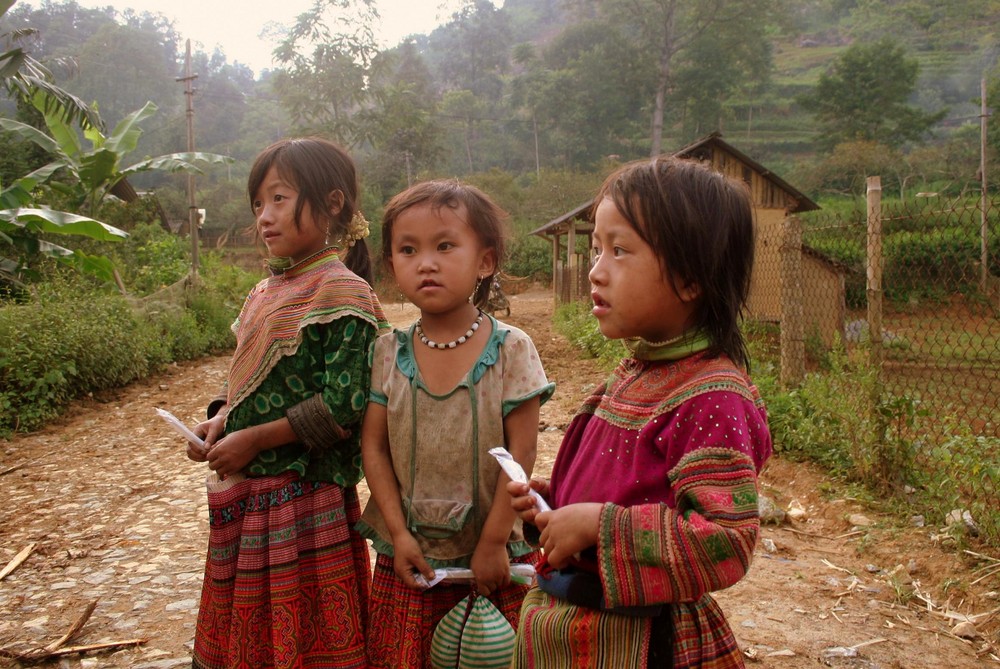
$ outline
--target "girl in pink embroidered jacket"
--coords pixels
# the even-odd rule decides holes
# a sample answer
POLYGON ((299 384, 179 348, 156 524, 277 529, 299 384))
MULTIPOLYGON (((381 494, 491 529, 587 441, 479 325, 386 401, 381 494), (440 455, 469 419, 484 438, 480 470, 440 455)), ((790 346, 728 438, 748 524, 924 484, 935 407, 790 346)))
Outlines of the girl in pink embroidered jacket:
POLYGON ((752 206, 745 186, 694 162, 662 157, 624 165, 606 180, 594 201, 593 266, 590 272, 594 315, 604 336, 624 341, 628 353, 607 381, 588 398, 570 426, 559 451, 550 481, 532 480, 531 484, 555 510, 539 513, 525 484, 508 483, 513 506, 525 523, 537 526, 546 559, 521 611, 514 667, 702 667, 743 667, 741 652, 720 609, 707 593, 733 585, 747 573, 759 531, 756 477, 772 450, 764 406, 747 373, 750 358, 737 322, 749 291, 754 242, 752 206))

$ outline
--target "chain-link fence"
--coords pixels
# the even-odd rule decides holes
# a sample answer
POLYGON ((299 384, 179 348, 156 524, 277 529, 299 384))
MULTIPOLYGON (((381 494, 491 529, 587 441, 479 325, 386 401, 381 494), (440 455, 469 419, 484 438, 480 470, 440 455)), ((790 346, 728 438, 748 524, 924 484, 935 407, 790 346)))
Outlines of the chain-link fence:
MULTIPOLYGON (((927 524, 957 522, 1000 547, 1000 277, 1000 199, 922 194, 904 202, 882 203, 877 178, 869 180, 869 200, 849 213, 818 212, 788 218, 761 243, 780 251, 760 255, 750 316, 770 311, 779 313, 782 381, 787 389, 813 383, 813 397, 824 393, 829 402, 856 402, 854 411, 868 418, 852 417, 839 429, 859 433, 837 436, 834 420, 811 435, 813 441, 846 442, 845 470, 868 482, 894 489, 918 512, 928 513, 927 524)), ((822 422, 822 412, 815 401, 800 403, 779 428, 794 435, 806 421, 822 422)))

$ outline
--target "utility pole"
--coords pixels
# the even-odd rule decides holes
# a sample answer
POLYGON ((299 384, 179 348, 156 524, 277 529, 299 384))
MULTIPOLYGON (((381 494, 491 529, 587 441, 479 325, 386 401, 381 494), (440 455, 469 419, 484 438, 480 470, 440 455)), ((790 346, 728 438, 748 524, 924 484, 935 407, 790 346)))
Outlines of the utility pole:
MULTIPOLYGON (((194 153, 194 115, 193 98, 194 94, 193 81, 198 76, 192 74, 191 57, 191 43, 189 38, 186 43, 185 76, 177 78, 176 81, 183 81, 185 85, 187 133, 187 152, 194 153)), ((189 216, 189 230, 191 241, 192 265, 191 270, 193 279, 197 279, 199 264, 199 234, 198 229, 199 215, 195 200, 194 175, 189 172, 187 176, 187 193, 189 216)))

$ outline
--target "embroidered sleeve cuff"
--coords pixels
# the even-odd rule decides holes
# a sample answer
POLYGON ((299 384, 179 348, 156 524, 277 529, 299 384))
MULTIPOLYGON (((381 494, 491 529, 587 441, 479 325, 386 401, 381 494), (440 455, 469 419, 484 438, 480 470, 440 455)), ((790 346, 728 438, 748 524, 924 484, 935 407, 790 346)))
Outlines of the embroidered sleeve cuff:
POLYGON ((286 414, 292 428, 301 441, 309 450, 325 448, 348 437, 351 433, 339 425, 333 418, 321 395, 317 394, 289 408, 286 414))

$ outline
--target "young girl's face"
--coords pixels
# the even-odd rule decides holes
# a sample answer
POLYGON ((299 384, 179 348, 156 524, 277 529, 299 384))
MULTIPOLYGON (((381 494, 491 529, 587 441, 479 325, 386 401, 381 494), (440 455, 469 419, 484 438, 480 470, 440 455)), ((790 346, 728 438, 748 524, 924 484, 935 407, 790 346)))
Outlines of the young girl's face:
POLYGON ((397 218, 392 227, 391 254, 389 262, 396 281, 404 295, 425 313, 445 313, 458 308, 467 308, 478 279, 493 273, 495 262, 492 250, 484 248, 478 236, 466 219, 467 214, 464 208, 434 207, 429 203, 422 203, 404 210, 397 218))
POLYGON ((272 166, 267 173, 254 197, 253 208, 256 218, 257 230, 272 257, 288 257, 294 262, 298 262, 319 251, 326 245, 326 232, 315 219, 308 203, 303 207, 301 214, 301 224, 297 226, 295 222, 295 210, 299 194, 297 189, 280 177, 276 168, 272 166))
POLYGON ((676 290, 667 279, 653 248, 647 244, 610 199, 604 198, 595 212, 595 229, 593 235, 594 264, 589 274, 594 305, 592 312, 598 321, 601 332, 610 339, 639 337, 654 342, 670 339, 684 333, 690 326, 698 295, 697 287, 677 285, 676 290))

